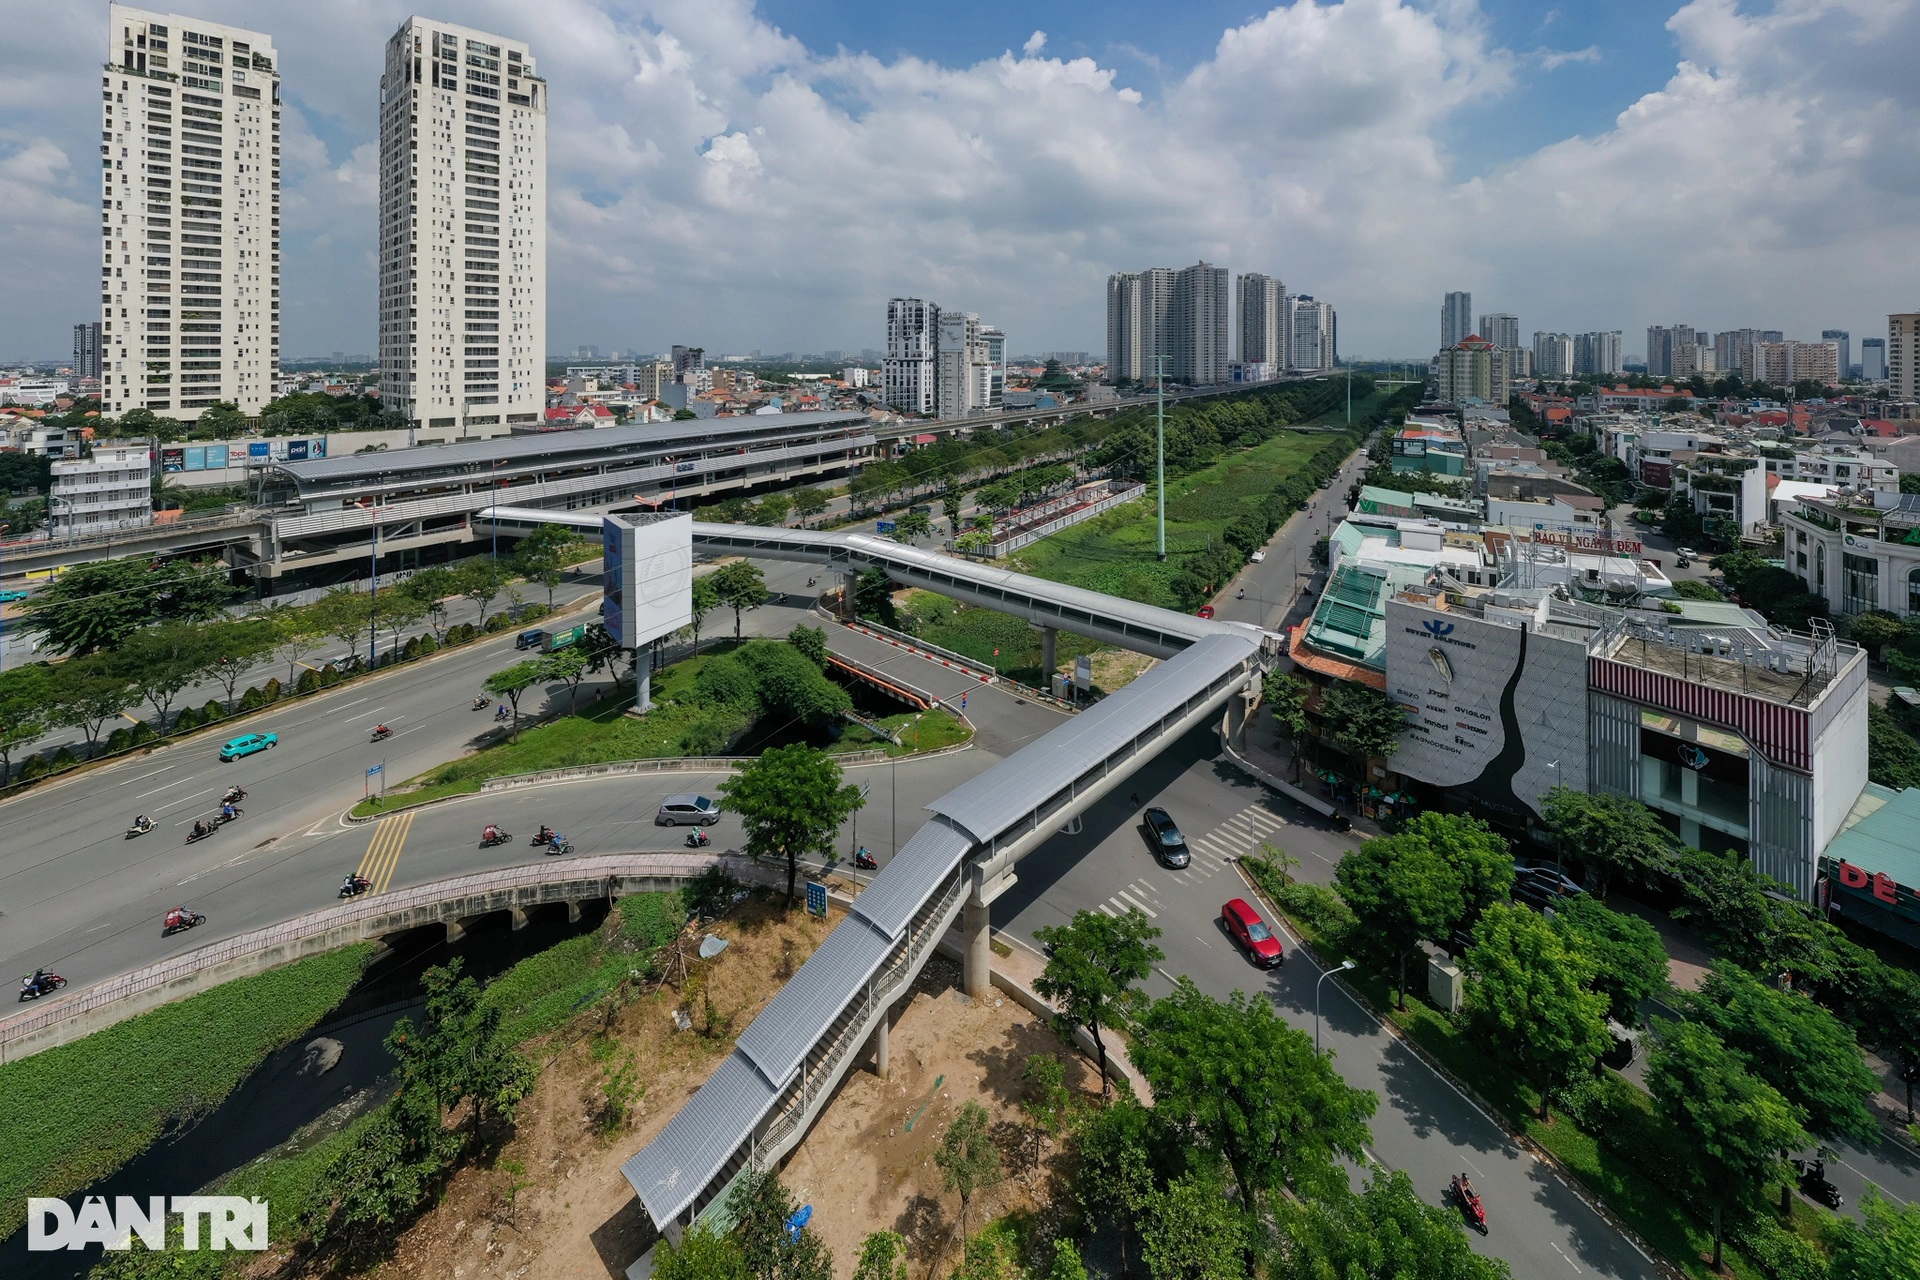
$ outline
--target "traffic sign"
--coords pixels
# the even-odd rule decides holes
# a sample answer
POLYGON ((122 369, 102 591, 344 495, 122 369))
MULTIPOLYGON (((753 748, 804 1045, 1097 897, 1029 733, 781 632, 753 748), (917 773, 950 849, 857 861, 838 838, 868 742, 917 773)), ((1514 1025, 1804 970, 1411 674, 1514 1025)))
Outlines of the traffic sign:
POLYGON ((876 521, 876 532, 883 534, 888 534, 897 531, 897 522, 893 521, 876 521))
POLYGON ((383 773, 384 764, 378 764, 367 769, 365 774, 369 777, 383 773))
POLYGON ((811 914, 824 919, 827 914, 827 888, 824 883, 809 881, 806 886, 807 911, 811 914))

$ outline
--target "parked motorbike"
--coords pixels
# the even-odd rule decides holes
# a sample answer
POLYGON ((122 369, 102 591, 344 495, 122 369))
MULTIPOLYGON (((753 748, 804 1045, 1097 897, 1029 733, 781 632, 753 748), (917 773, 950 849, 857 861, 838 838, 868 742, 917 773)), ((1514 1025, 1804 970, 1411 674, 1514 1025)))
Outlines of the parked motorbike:
POLYGON ((337 897, 341 899, 350 899, 368 891, 372 886, 372 882, 365 877, 357 875, 350 875, 343 883, 338 892, 337 897))
POLYGON ((182 908, 176 908, 167 913, 163 926, 163 937, 170 936, 176 933, 190 929, 204 923, 205 915, 182 908))
POLYGON ((68 984, 65 978, 51 971, 41 971, 34 975, 22 977, 19 998, 21 1002, 38 998, 68 984))
POLYGON ((864 870, 876 870, 878 866, 877 859, 868 850, 865 846, 861 846, 856 851, 854 860, 856 868, 864 870))
POLYGON ((1803 1195, 1837 1212, 1843 1204, 1843 1198, 1838 1188, 1825 1178, 1825 1158, 1818 1157, 1812 1160, 1793 1159, 1791 1163, 1796 1173, 1799 1189, 1803 1195))
POLYGON ((130 825, 126 833, 126 838, 130 839, 151 832, 155 825, 151 820, 143 818, 130 825))
POLYGON ((1452 1179, 1450 1185, 1451 1192, 1459 1202, 1473 1226, 1484 1235, 1488 1231, 1484 1207, 1480 1197, 1474 1190, 1464 1174, 1455 1174, 1452 1179))

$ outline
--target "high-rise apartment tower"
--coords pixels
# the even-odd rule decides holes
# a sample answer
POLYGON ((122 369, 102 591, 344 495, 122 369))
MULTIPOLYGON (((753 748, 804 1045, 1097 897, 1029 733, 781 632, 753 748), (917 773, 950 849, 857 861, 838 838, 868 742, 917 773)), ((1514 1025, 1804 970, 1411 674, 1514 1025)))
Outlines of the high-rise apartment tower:
POLYGON ((471 28, 417 17, 410 17, 388 42, 381 84, 381 158, 379 276, 380 382, 383 404, 422 428, 452 429, 456 436, 505 434, 512 424, 537 422, 544 408, 546 319, 546 144, 547 90, 526 44, 471 28))
POLYGON ((1834 341, 1837 345, 1837 357, 1839 376, 1843 378, 1851 376, 1851 365, 1852 352, 1850 332, 1845 330, 1828 329, 1822 331, 1821 338, 1825 341, 1834 341))
POLYGON ((1451 348, 1472 334, 1471 325, 1473 317, 1470 291, 1448 292, 1444 297, 1441 320, 1441 349, 1451 348))
POLYGON ((222 401, 254 414, 274 395, 279 353, 279 81, 271 38, 243 28, 113 4, 109 8, 109 48, 102 76, 103 254, 99 356, 103 413, 117 416, 139 407, 183 421, 222 401))
POLYGON ((1861 360, 1862 378, 1867 381, 1880 381, 1887 379, 1887 344, 1885 339, 1869 338, 1861 341, 1861 360))
POLYGON ((1290 313, 1283 283, 1278 279, 1259 273, 1246 273, 1236 279, 1236 289, 1239 312, 1239 359, 1245 363, 1262 363, 1277 371, 1284 369, 1290 353, 1290 313))
POLYGON ((77 378, 99 378, 101 371, 101 322, 86 322, 73 326, 73 375, 77 378))
POLYGON ((1475 332, 1486 338, 1497 347, 1508 350, 1515 350, 1520 348, 1520 331, 1518 318, 1510 313, 1490 313, 1479 317, 1475 332))

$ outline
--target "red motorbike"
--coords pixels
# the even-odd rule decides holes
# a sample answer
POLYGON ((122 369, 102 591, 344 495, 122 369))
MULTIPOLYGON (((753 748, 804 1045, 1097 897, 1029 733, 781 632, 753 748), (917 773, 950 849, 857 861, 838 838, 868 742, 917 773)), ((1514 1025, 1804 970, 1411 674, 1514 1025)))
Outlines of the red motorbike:
POLYGON ((1455 1175, 1451 1181, 1451 1191, 1462 1207, 1474 1227, 1484 1235, 1488 1232, 1484 1207, 1481 1199, 1464 1173, 1455 1175))

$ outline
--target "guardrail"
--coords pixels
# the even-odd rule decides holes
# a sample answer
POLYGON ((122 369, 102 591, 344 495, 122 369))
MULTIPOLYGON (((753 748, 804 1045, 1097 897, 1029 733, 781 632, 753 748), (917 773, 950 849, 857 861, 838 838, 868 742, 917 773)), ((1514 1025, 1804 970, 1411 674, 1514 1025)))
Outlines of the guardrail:
POLYGON ((847 628, 905 650, 911 654, 972 675, 984 683, 997 685, 1012 695, 1068 712, 1078 712, 1082 708, 1047 692, 1008 679, 993 669, 963 655, 866 619, 847 622, 819 609, 824 616, 847 628))
POLYGON ((1097 516, 1119 505, 1143 497, 1147 489, 1144 485, 1130 482, 1127 488, 1118 489, 1095 501, 1057 516, 1038 525, 1013 530, 1004 540, 989 543, 988 556, 997 558, 1023 548, 1045 537, 1097 516))
POLYGON ((42 1004, 0 1020, 0 1063, 78 1036, 58 1036, 62 1024, 82 1023, 88 1032, 239 975, 227 972, 258 959, 260 970, 361 939, 416 926, 420 909, 504 892, 530 890, 516 906, 620 895, 625 883, 692 879, 717 863, 738 879, 771 881, 777 877, 745 858, 697 854, 625 853, 535 863, 470 874, 360 898, 236 936, 102 982, 68 996, 44 997, 42 1004), (99 1017, 116 1005, 127 1006, 120 1017, 99 1017))
MULTIPOLYGON (((548 782, 655 772, 731 772, 755 761, 757 757, 728 756, 724 757, 688 757, 608 762, 505 776, 486 780, 481 787, 482 793, 507 791, 548 782)), ((842 768, 877 762, 888 757, 882 749, 869 749, 832 757, 842 768)))

